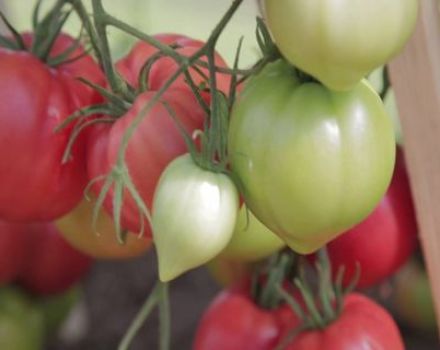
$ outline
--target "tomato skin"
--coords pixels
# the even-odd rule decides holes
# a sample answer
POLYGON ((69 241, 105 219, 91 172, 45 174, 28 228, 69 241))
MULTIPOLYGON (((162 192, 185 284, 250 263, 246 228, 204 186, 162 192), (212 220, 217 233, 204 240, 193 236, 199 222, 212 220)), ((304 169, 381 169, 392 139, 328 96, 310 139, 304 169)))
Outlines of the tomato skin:
POLYGON ((27 246, 27 237, 18 225, 12 225, 9 223, 4 222, 0 220, 0 285, 4 285, 14 281, 22 268, 22 264, 26 257, 26 249, 23 248, 27 246))
MULTIPOLYGON (((4 150, 0 154, 0 179, 2 186, 0 193, 0 217, 6 220, 27 222, 48 220, 58 217, 72 209, 81 199, 87 180, 85 164, 85 135, 81 136, 74 145, 71 159, 65 164, 60 163, 74 125, 54 134, 54 128, 74 111, 95 101, 97 95, 88 87, 75 78, 81 76, 99 84, 103 78, 97 64, 88 55, 70 64, 64 64, 56 68, 50 68, 28 52, 12 51, 0 47, 0 119, 2 126, 0 133, 0 147, 4 150), (32 176, 29 178, 29 168, 32 164, 32 176), (17 188, 22 189, 17 197, 17 188)), ((74 39, 61 35, 55 42, 53 53, 62 52, 68 43, 73 44, 74 39)), ((25 35, 25 42, 32 42, 32 35, 25 35)))
POLYGON ((329 325, 323 330, 316 330, 301 332, 286 348, 286 350, 350 350, 354 349, 383 350, 404 350, 404 345, 398 327, 387 311, 370 299, 358 293, 351 293, 345 297, 342 312, 338 319, 329 325))
POLYGON ((316 83, 299 83, 294 69, 280 60, 269 65, 257 76, 252 79, 238 98, 232 112, 229 134, 229 153, 233 170, 243 183, 243 194, 250 209, 257 218, 285 241, 295 251, 305 254, 315 251, 338 235, 361 221, 373 210, 384 194, 392 176, 395 154, 394 130, 379 97, 366 82, 361 82, 354 90, 347 92, 333 92, 316 83))
POLYGON ((193 160, 190 155, 186 154, 177 158, 167 166, 161 177, 154 195, 152 214, 153 235, 159 262, 159 278, 163 281, 168 281, 191 269, 202 265, 218 255, 227 244, 232 236, 238 212, 239 200, 238 192, 233 182, 227 175, 202 169, 193 160))
POLYGON ((123 259, 135 257, 145 253, 151 245, 151 240, 134 234, 129 232, 127 235, 125 244, 122 245, 118 243, 113 221, 109 215, 103 210, 100 211, 95 230, 93 227, 93 209, 95 204, 84 199, 75 209, 54 223, 62 235, 73 247, 89 256, 100 259, 123 259))
POLYGON ((362 222, 328 244, 327 249, 335 273, 340 267, 345 266, 344 284, 347 286, 356 273, 356 263, 359 263, 360 271, 360 276, 357 286, 361 288, 368 287, 379 283, 397 271, 408 259, 417 247, 417 224, 407 175, 402 150, 398 149, 393 177, 390 186, 382 200, 373 212, 362 222))
MULTIPOLYGON (((143 66, 150 57, 159 51, 156 48, 143 41, 139 41, 133 47, 128 54, 116 63, 117 71, 134 87, 138 88, 138 78, 143 66)), ((169 57, 161 57, 152 66, 149 74, 148 87, 151 90, 159 90, 176 71, 179 67, 173 59, 169 57)), ((180 54, 189 57, 198 51, 204 44, 203 42, 183 35, 170 33, 154 34, 154 38, 167 45, 178 45, 176 51, 180 54)), ((229 91, 230 83, 230 76, 226 74, 217 73, 217 88, 226 93, 229 91)), ((171 86, 173 88, 189 88, 182 74, 171 86)), ((196 85, 200 84, 204 81, 203 77, 191 68, 189 71, 196 85)), ((219 54, 215 54, 215 62, 217 66, 226 67, 226 63, 219 54)), ((208 68, 200 68, 203 73, 208 76, 208 68)))
POLYGON ((76 283, 87 273, 91 265, 92 260, 87 256, 71 247, 62 237, 53 224, 44 223, 40 224, 27 224, 23 228, 28 236, 28 247, 25 261, 18 277, 19 284, 25 288, 31 293, 39 295, 48 295, 61 293, 73 286, 76 283))
MULTIPOLYGON (((125 156, 125 160, 132 180, 139 194, 148 208, 151 208, 155 188, 164 169, 173 159, 187 151, 187 147, 181 134, 172 117, 162 103, 157 103, 143 120, 129 141, 125 156)), ((90 139, 88 147, 88 173, 91 180, 99 176, 105 175, 111 170, 117 159, 119 147, 124 133, 138 113, 153 97, 155 93, 151 91, 147 91, 138 96, 131 109, 113 124, 96 129, 90 139)), ((167 102, 174 112, 187 132, 191 134, 194 130, 203 128, 204 114, 189 90, 179 89, 169 89, 163 96, 162 101, 167 102)), ((144 217, 141 224, 139 212, 131 195, 125 190, 121 221, 122 227, 135 233, 140 232, 142 227, 146 228, 144 234, 147 238, 151 237, 151 227, 144 217)), ((113 192, 112 188, 106 197, 104 205, 107 212, 113 215, 113 192)), ((95 182, 92 188, 96 196, 99 195, 103 182, 95 182)))
POLYGON ((393 309, 394 313, 399 320, 406 325, 420 333, 419 335, 438 334, 438 330, 435 312, 434 301, 431 293, 431 289, 428 276, 421 263, 412 258, 396 275, 393 286, 394 292, 392 297, 393 309))
POLYGON ((254 262, 271 255, 285 246, 284 242, 257 219, 243 204, 239 212, 238 217, 232 237, 225 249, 221 253, 219 257, 221 257, 227 260, 233 260, 247 262, 254 262))
POLYGON ((15 288, 9 287, 4 287, 0 289, 0 349, 23 350, 42 350, 44 343, 44 317, 39 307, 33 304, 23 292, 15 288))
POLYGON ((291 311, 287 309, 287 306, 274 310, 265 310, 260 308, 244 293, 232 290, 224 290, 214 300, 204 314, 197 329, 193 349, 196 350, 271 350, 275 348, 279 340, 281 328, 281 322, 294 322, 295 317, 291 311))
POLYGON ((376 68, 385 64, 402 49, 414 29, 417 17, 418 7, 418 0, 377 0, 365 2, 361 1, 318 0, 313 2, 300 0, 264 0, 265 14, 268 25, 277 45, 284 56, 293 64, 302 70, 318 79, 328 87, 335 90, 347 90, 353 88, 363 77, 376 68))

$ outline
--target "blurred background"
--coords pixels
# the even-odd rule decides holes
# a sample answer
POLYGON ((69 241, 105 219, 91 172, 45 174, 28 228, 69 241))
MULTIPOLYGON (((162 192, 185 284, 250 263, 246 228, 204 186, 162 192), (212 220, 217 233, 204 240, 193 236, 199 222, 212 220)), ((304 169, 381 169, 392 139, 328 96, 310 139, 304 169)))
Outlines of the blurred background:
MULTIPOLYGON (((156 257, 151 249, 144 256, 126 261, 96 261, 83 281, 69 292, 63 302, 54 306, 58 310, 62 309, 56 327, 49 335, 46 350, 114 350, 155 283, 156 277, 156 257)), ((205 39, 230 4, 230 0, 103 0, 104 5, 109 12, 149 34, 175 32, 188 35, 198 39, 205 39)), ((439 349, 426 275, 415 273, 402 272, 399 283, 396 278, 369 292, 394 311, 406 340, 407 350, 430 350, 439 349), (396 295, 393 286, 397 283, 414 286, 398 298, 402 301, 400 306, 395 306, 396 295)), ((184 275, 171 284, 172 332, 172 349, 190 349, 195 329, 203 311, 221 287, 205 267, 184 275)), ((258 59, 258 51, 255 39, 255 17, 258 12, 256 2, 248 0, 243 5, 220 40, 218 48, 222 56, 232 64, 239 38, 244 35, 244 44, 240 67, 248 67, 258 59)), ((0 7, 15 27, 21 30, 29 29, 33 1, 0 0, 0 7)), ((144 326, 132 345, 132 350, 157 349, 157 316, 155 312, 144 326)), ((125 34, 111 28, 110 33, 112 51, 115 59, 125 54, 135 40, 125 34)), ((400 135, 396 109, 391 95, 386 103, 395 122, 397 135, 400 135)), ((66 29, 75 36, 80 30, 78 22, 73 15, 66 29)), ((381 83, 381 71, 374 73, 373 82, 378 87, 381 83)), ((50 5, 51 0, 43 1, 43 8, 50 5)), ((0 350, 28 350, 24 348, 0 350)), ((85 4, 90 6, 90 1, 85 0, 85 4)))

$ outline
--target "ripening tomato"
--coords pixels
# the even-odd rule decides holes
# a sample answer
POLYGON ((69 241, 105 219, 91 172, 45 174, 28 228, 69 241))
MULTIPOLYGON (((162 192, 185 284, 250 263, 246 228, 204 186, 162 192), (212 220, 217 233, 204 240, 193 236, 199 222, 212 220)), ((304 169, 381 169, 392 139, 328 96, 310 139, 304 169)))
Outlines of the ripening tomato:
MULTIPOLYGON (((50 67, 29 52, 0 48, 0 122, 2 126, 0 130, 0 181, 2 185, 0 193, 0 218, 10 221, 23 221, 28 222, 54 219, 70 211, 81 199, 87 180, 85 161, 85 135, 79 137, 72 150, 72 157, 63 165, 62 158, 74 124, 55 134, 54 129, 71 114, 82 107, 97 102, 97 94, 89 87, 77 80, 80 76, 96 83, 101 83, 103 78, 100 68, 89 55, 85 55, 82 48, 78 47, 69 55, 78 59, 55 67, 50 67)), ((75 44, 75 39, 61 34, 56 39, 50 56, 56 56, 75 44)), ((33 39, 32 34, 25 34, 24 39, 29 46, 33 39)))
POLYGON ((360 276, 357 286, 361 288, 371 286, 379 283, 397 271, 409 258, 417 246, 417 224, 408 179, 406 172, 402 150, 398 149, 392 181, 384 197, 374 211, 362 222, 329 243, 327 247, 330 260, 335 273, 341 267, 345 265, 344 284, 349 284, 356 271, 356 265, 359 264, 360 270, 360 276))
POLYGON ((39 224, 28 224, 21 226, 27 236, 27 254, 18 277, 19 284, 35 295, 48 295, 61 293, 73 286, 76 283, 87 273, 91 265, 92 260, 87 256, 73 248, 64 240, 53 224, 49 223, 43 223, 39 224))
POLYGON ((214 300, 204 314, 197 329, 194 342, 194 350, 274 350, 279 341, 282 329, 288 325, 292 327, 298 324, 298 320, 286 304, 274 310, 266 310, 256 305, 248 295, 239 291, 233 290, 224 290, 214 300))
POLYGON ((269 256, 282 248, 286 244, 279 237, 272 232, 255 217, 243 204, 239 212, 238 217, 232 237, 225 249, 221 253, 219 257, 230 260, 249 262, 257 261, 269 256))
POLYGON ((239 201, 238 192, 233 182, 227 175, 206 170, 199 167, 193 160, 190 155, 186 154, 177 158, 169 164, 161 176, 154 197, 152 212, 153 235, 159 262, 159 278, 163 281, 168 281, 191 269, 202 265, 218 255, 225 247, 232 236, 238 212, 239 201))
POLYGON ((315 82, 301 82, 295 69, 281 59, 268 65, 256 76, 252 78, 237 99, 232 112, 229 134, 229 154, 233 170, 243 184, 243 194, 250 209, 259 220, 280 237, 294 250, 304 254, 313 252, 343 232, 361 221, 373 210, 384 194, 391 179, 395 156, 395 144, 393 128, 380 99, 370 86, 364 80, 349 92, 334 92, 315 82))
POLYGON ((312 1, 296 0, 264 0, 265 14, 269 28, 280 50, 287 60, 307 73, 315 77, 328 87, 335 90, 348 90, 354 88, 362 78, 376 68, 385 64, 402 49, 414 29, 417 17, 418 0, 379 0, 357 1, 317 0, 312 1))
POLYGON ((113 221, 109 215, 103 210, 99 211, 99 216, 94 229, 93 224, 93 211, 94 203, 84 199, 75 209, 63 217, 54 222, 54 223, 64 238, 74 247, 78 250, 92 257, 100 259, 124 259, 138 256, 146 252, 151 245, 151 240, 134 234, 129 232, 127 235, 125 244, 120 244, 117 239, 113 221))
POLYGON ((286 350, 352 350, 356 349, 381 350, 404 350, 404 345, 398 327, 388 312, 372 300, 358 293, 351 293, 345 297, 341 314, 323 330, 313 330, 305 331, 296 336, 292 342, 286 348, 286 350))

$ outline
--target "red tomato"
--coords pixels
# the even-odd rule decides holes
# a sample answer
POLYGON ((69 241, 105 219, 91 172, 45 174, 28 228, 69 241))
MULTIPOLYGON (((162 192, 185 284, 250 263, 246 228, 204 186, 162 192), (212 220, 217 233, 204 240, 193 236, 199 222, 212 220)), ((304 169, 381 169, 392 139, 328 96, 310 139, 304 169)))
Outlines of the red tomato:
POLYGON ((407 261, 417 245, 417 224, 402 151, 398 150, 396 157, 396 163, 392 180, 387 192, 380 203, 369 217, 361 223, 337 238, 328 245, 328 253, 333 266, 334 272, 344 264, 346 269, 344 283, 348 284, 355 274, 357 261, 360 265, 361 271, 358 287, 366 287, 377 284, 394 273, 407 261))
MULTIPOLYGON (((187 148, 183 138, 172 117, 163 105, 159 103, 154 106, 143 120, 130 140, 125 156, 125 160, 132 180, 138 192, 147 206, 151 208, 154 191, 160 176, 165 167, 176 157, 186 152, 187 148)), ((88 169, 90 179, 107 174, 116 162, 121 140, 123 135, 127 128, 140 111, 154 96, 154 92, 148 91, 138 96, 131 109, 113 124, 96 129, 96 133, 90 138, 88 157, 88 169)), ((204 113, 192 96, 190 91, 185 89, 170 89, 162 96, 162 101, 166 101, 173 110, 186 130, 190 135, 194 130, 203 128, 204 113)), ((141 228, 140 214, 130 194, 125 190, 121 222, 123 228, 133 232, 139 232, 141 228)), ((113 192, 109 191, 104 204, 107 211, 113 214, 113 192)), ((103 182, 96 182, 93 188, 97 196, 102 188, 103 182)), ((151 231, 147 222, 145 220, 145 236, 150 237, 151 231)))
POLYGON ((274 349, 279 341, 281 329, 286 326, 287 321, 292 327, 297 324, 296 318, 286 305, 274 310, 265 310, 259 307, 246 295, 237 291, 227 290, 220 293, 206 311, 203 316, 196 332, 194 350, 270 350, 274 349))
POLYGON ((22 225, 23 234, 27 236, 27 242, 26 257, 18 277, 19 283, 32 293, 40 295, 56 294, 63 292, 71 287, 81 279, 86 274, 90 267, 92 260, 87 256, 73 248, 64 240, 53 224, 45 223, 40 224, 22 225))
MULTIPOLYGON (((138 87, 138 77, 146 61, 159 50, 143 41, 138 41, 129 53, 116 64, 119 73, 134 87, 138 87)), ((179 67, 173 59, 169 57, 162 57, 152 66, 149 75, 148 85, 149 89, 154 90, 160 89, 169 77, 176 72, 179 67)), ((178 45, 176 51, 180 54, 188 57, 195 53, 203 46, 204 42, 177 34, 158 34, 153 37, 164 44, 169 45, 178 45)), ((225 74, 217 74, 217 83, 218 89, 226 93, 229 92, 230 76, 225 74)), ((206 80, 195 70, 190 68, 191 76, 197 85, 206 80)), ((183 86, 187 88, 183 74, 173 83, 173 87, 183 86)), ((218 55, 215 56, 216 66, 226 67, 224 60, 218 55)), ((207 76, 209 75, 207 67, 200 70, 207 76)))
POLYGON ((26 257, 26 249, 23 248, 27 246, 27 236, 21 229, 23 225, 16 225, 0 221, 0 285, 7 284, 15 280, 21 269, 23 261, 26 257))
POLYGON ((360 294, 352 293, 345 297, 342 313, 338 318, 323 330, 313 330, 300 333, 289 345, 285 350, 360 350, 364 349, 373 350, 404 350, 404 345, 398 327, 387 311, 370 299, 360 294))
MULTIPOLYGON (((150 111, 139 126, 129 143, 125 158, 129 173, 136 188, 147 207, 151 208, 154 191, 160 175, 165 168, 174 158, 187 152, 187 148, 183 138, 173 118, 162 103, 158 103, 150 111)), ((163 56, 154 65, 149 75, 148 86, 149 90, 140 94, 136 99, 130 110, 112 125, 95 128, 94 134, 90 138, 88 150, 88 172, 90 180, 107 174, 112 168, 115 163, 123 134, 142 108, 149 102, 157 91, 175 71, 179 66, 171 59, 163 56)), ((168 103, 184 128, 191 135, 195 129, 203 129, 205 117, 205 113, 195 98, 190 88, 186 85, 182 77, 165 92, 160 101, 168 103)), ((138 42, 129 54, 117 63, 118 72, 133 86, 137 86, 138 76, 140 71, 145 63, 157 50, 144 42, 138 42)), ((138 232, 145 226, 145 236, 151 237, 151 230, 145 219, 142 225, 139 212, 130 194, 125 190, 121 221, 123 228, 133 232, 138 232)), ((203 43, 184 36, 164 34, 155 36, 165 44, 176 43, 182 47, 179 52, 185 55, 191 55, 201 47, 203 43)), ((224 74, 218 74, 218 87, 226 91, 229 87, 230 77, 224 74)), ((113 195, 112 188, 106 197, 104 208, 113 215, 113 195)), ((102 187, 103 182, 96 182, 92 190, 98 195, 102 187)), ((193 76, 197 83, 201 81, 200 76, 192 70, 193 76)), ((218 55, 217 60, 218 65, 225 65, 223 60, 218 55)), ((206 73, 207 69, 201 69, 206 73)))
MULTIPOLYGON (((73 148, 71 160, 64 164, 60 163, 74 125, 54 134, 54 129, 69 115, 80 108, 96 102, 97 95, 93 90, 76 79, 80 76, 99 84, 103 79, 100 69, 90 56, 86 55, 71 62, 51 68, 29 52, 11 50, 0 48, 0 122, 2 126, 0 132, 0 180, 2 187, 0 194, 0 217, 9 221, 36 221, 53 219, 71 210, 80 200, 87 182, 84 147, 85 137, 80 137, 73 148)), ((61 34, 55 42, 50 55, 55 56, 74 44, 74 39, 61 34)), ((25 34, 24 39, 29 46, 33 39, 32 34, 25 34)), ((77 48, 70 56, 75 57, 84 52, 82 48, 77 48)))

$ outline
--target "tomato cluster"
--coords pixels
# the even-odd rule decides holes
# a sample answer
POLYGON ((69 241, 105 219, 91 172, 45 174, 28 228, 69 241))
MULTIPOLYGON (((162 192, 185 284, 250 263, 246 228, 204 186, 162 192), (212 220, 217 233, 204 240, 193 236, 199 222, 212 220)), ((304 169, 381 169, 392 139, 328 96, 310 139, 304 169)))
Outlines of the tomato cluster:
MULTIPOLYGON (((403 350, 400 333, 389 315, 379 306, 359 293, 336 293, 343 286, 349 286, 359 272, 358 288, 377 285, 403 265, 417 246, 417 226, 401 149, 396 148, 393 127, 382 101, 364 77, 367 73, 385 64, 400 51, 413 30, 417 12, 417 0, 384 0, 342 7, 325 0, 306 5, 304 0, 263 0, 265 19, 258 22, 259 43, 264 56, 251 70, 230 69, 215 50, 217 29, 206 43, 180 34, 158 34, 137 42, 129 52, 113 65, 98 19, 94 25, 84 18, 99 64, 75 39, 56 31, 52 42, 44 41, 40 30, 1 39, 7 47, 0 47, 0 183, 0 239, 0 283, 15 281, 36 294, 58 293, 75 283, 88 269, 91 258, 128 258, 143 254, 154 243, 158 255, 159 279, 165 283, 196 267, 210 263, 220 276, 224 265, 236 270, 225 275, 243 277, 254 272, 260 261, 284 249, 297 258, 326 248, 334 271, 332 278, 326 262, 318 266, 330 275, 319 281, 322 300, 308 299, 299 262, 282 278, 295 277, 301 296, 291 293, 290 298, 306 304, 311 314, 325 312, 324 323, 308 323, 308 316, 300 317, 284 301, 273 308, 263 308, 248 291, 224 290, 208 309, 197 332, 195 350, 274 349, 297 327, 300 331, 287 344, 285 349, 351 349, 363 344, 373 349, 403 350), (87 189, 95 200, 92 204, 83 197, 87 189), (386 21, 387 32, 380 31, 386 21), (344 277, 337 272, 345 269, 344 277)), ((269 284, 279 271, 273 268, 265 277, 269 284)), ((99 1, 94 1, 94 12, 100 9, 99 1)))

